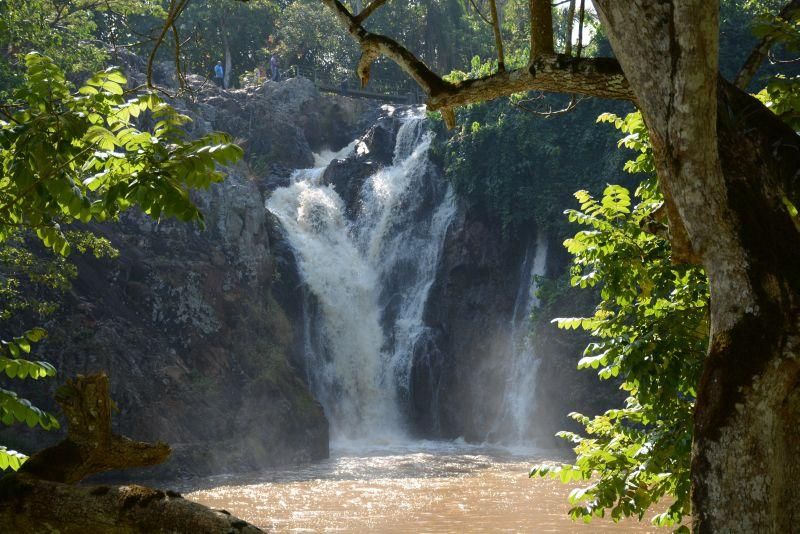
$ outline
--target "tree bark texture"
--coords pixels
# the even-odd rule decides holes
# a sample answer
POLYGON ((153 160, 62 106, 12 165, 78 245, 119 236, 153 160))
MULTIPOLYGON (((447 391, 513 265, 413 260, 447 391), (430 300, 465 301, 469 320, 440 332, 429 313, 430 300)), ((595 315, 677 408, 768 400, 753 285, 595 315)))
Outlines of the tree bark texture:
POLYGON ((551 0, 529 0, 530 19, 531 27, 530 54, 531 60, 541 55, 550 55, 554 53, 553 21, 551 0))
POLYGON ((38 534, 49 532, 64 534, 137 534, 152 533, 255 534, 263 531, 223 511, 212 510, 202 505, 183 499, 179 494, 135 485, 114 486, 70 485, 42 480, 27 474, 17 474, 0 481, 0 532, 19 534, 38 534))
POLYGON ((649 128, 672 235, 674 249, 685 259, 698 260, 708 273, 711 291, 711 341, 699 389, 695 416, 692 472, 693 529, 698 532, 788 532, 800 522, 795 487, 800 472, 800 233, 783 201, 797 203, 800 148, 797 135, 760 104, 717 76, 718 3, 705 0, 638 0, 634 2, 595 1, 599 14, 649 128))
POLYGON ((41 479, 70 484, 76 483, 91 475, 111 470, 154 465, 166 461, 171 449, 164 443, 153 444, 134 441, 128 438, 114 434, 111 427, 111 413, 113 405, 109 395, 109 383, 106 374, 98 374, 87 376, 79 376, 57 389, 56 398, 68 422, 68 437, 58 444, 35 454, 23 464, 20 471, 41 479))
POLYGON ((575 14, 576 0, 570 0, 569 6, 567 12, 564 31, 565 45, 564 52, 566 56, 572 56, 572 37, 575 14))

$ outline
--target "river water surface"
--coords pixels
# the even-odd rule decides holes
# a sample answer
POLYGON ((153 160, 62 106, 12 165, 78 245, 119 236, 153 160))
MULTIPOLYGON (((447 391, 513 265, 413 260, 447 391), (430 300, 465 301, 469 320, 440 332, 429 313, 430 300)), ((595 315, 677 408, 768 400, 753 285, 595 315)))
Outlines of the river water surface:
POLYGON ((569 507, 566 499, 571 487, 549 479, 529 479, 527 474, 532 464, 542 460, 541 456, 512 454, 507 451, 456 444, 423 442, 410 446, 368 450, 344 447, 333 451, 329 460, 303 467, 245 475, 215 477, 198 481, 185 489, 187 498, 215 508, 223 509, 268 531, 285 532, 554 532, 564 533, 627 532, 670 532, 650 525, 648 516, 643 522, 629 520, 616 524, 608 520, 596 519, 589 524, 571 521, 566 513, 569 507))

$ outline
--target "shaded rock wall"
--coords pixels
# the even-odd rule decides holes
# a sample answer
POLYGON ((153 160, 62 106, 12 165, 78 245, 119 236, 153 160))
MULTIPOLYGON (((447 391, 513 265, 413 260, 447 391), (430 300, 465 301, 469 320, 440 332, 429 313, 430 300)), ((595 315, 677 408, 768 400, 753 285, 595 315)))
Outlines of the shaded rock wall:
MULTIPOLYGON (((415 375, 421 379, 427 366, 434 366, 440 374, 430 373, 434 382, 438 379, 438 385, 418 385, 417 389, 439 389, 435 403, 439 420, 431 419, 432 428, 419 427, 420 432, 435 431, 446 437, 462 436, 471 441, 484 441, 487 423, 482 416, 486 411, 486 399, 480 391, 497 390, 494 385, 500 378, 492 367, 489 355, 505 352, 522 261, 526 243, 503 241, 491 223, 476 216, 462 205, 448 234, 436 281, 431 291, 424 319, 434 333, 429 339, 428 355, 420 354, 415 360, 415 375)), ((425 398, 419 398, 420 407, 426 403, 425 398)))
MULTIPOLYGON (((509 387, 506 361, 513 349, 512 321, 519 292, 528 289, 519 285, 530 283, 524 261, 526 251, 535 239, 535 228, 512 239, 504 238, 501 224, 462 204, 448 234, 439 270, 426 307, 425 321, 430 333, 420 343, 414 360, 413 381, 416 431, 421 435, 448 438, 464 437, 468 442, 503 441, 503 432, 495 422, 501 416, 504 390, 509 387)), ((517 328, 532 329, 534 351, 538 364, 528 443, 546 447, 566 445, 553 435, 563 429, 577 429, 567 415, 573 411, 592 414, 607 408, 619 397, 612 383, 599 384, 593 372, 576 370, 577 362, 589 339, 585 334, 560 330, 550 322, 553 317, 576 316, 592 312, 595 297, 589 292, 573 290, 535 310, 532 322, 519 324, 517 328)), ((561 246, 562 236, 550 236, 545 277, 555 278, 565 271, 569 259, 561 246)))
MULTIPOLYGON (((192 76, 188 82, 197 91, 193 98, 173 103, 194 120, 187 128, 191 136, 214 130, 231 132, 246 148, 245 161, 230 170, 226 181, 195 197, 206 217, 206 229, 167 220, 157 223, 137 213, 126 214, 118 224, 96 227, 120 252, 119 259, 105 260, 75 256, 79 275, 60 312, 45 325, 51 334, 39 350, 60 372, 57 380, 29 385, 24 394, 40 405, 53 408, 50 393, 66 376, 105 370, 111 379, 112 396, 121 411, 114 417, 118 432, 143 440, 169 442, 175 451, 166 464, 142 474, 150 477, 231 472, 319 459, 328 456, 328 422, 297 370, 303 359, 300 284, 291 250, 282 240, 275 221, 263 206, 268 192, 287 181, 293 169, 312 164, 312 151, 325 147, 338 148, 353 137, 353 129, 365 105, 320 95, 308 80, 293 79, 246 90, 224 92, 192 76)), ((4 430, 3 441, 30 452, 60 438, 58 432, 4 430)))

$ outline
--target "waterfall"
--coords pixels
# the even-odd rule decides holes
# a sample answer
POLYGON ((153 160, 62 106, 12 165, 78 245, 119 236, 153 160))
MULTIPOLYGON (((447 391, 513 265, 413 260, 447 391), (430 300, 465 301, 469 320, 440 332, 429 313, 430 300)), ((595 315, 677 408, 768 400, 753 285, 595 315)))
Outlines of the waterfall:
POLYGON ((547 237, 544 232, 540 231, 535 241, 527 247, 520 273, 520 279, 511 320, 509 345, 510 353, 504 359, 505 384, 500 407, 500 415, 495 421, 489 434, 489 440, 514 445, 530 444, 531 436, 535 433, 533 415, 535 404, 536 384, 539 361, 536 355, 531 329, 530 316, 539 303, 537 295, 538 288, 536 278, 545 274, 546 270, 548 247, 547 237))
POLYGON ((275 190, 265 206, 280 220, 286 237, 293 248, 307 293, 304 327, 309 385, 323 406, 330 421, 334 441, 392 442, 406 436, 400 400, 407 393, 414 346, 422 332, 422 316, 429 290, 433 282, 446 231, 455 212, 455 197, 447 184, 432 169, 427 156, 432 138, 420 109, 405 112, 396 139, 393 162, 366 179, 359 195, 360 208, 354 221, 347 218, 344 202, 332 186, 321 183, 325 169, 331 161, 353 154, 355 142, 338 153, 316 155, 315 168, 296 171, 289 186, 275 190))

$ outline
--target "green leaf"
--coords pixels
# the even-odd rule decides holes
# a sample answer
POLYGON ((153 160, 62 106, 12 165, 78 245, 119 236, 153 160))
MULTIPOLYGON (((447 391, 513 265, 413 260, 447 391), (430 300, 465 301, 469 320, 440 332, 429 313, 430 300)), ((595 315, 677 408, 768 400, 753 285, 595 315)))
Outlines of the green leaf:
POLYGON ((23 463, 27 460, 27 456, 15 450, 8 449, 4 446, 0 446, 0 470, 5 470, 10 469, 15 471, 19 469, 23 463))

